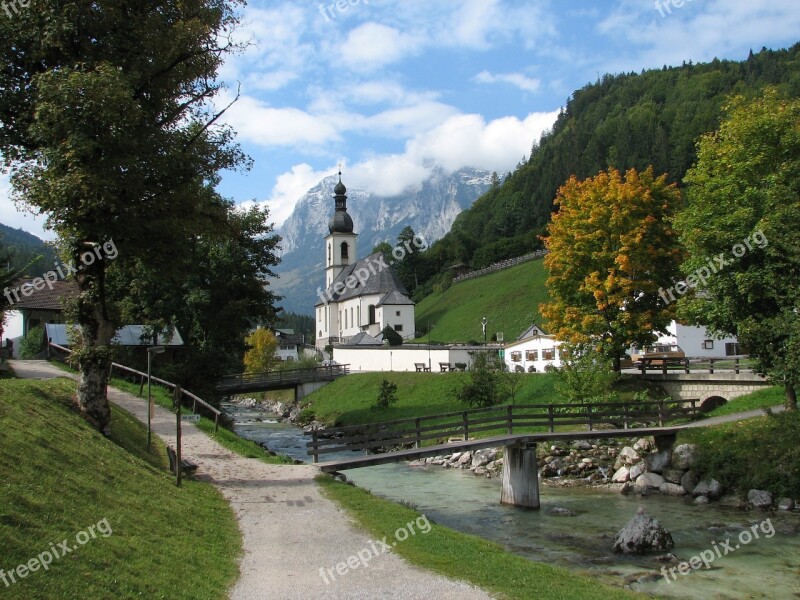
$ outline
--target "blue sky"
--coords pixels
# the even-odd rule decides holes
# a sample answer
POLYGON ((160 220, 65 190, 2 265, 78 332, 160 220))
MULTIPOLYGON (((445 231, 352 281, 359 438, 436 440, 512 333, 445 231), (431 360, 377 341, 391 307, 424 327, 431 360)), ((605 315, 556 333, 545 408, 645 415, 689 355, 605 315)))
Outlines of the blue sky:
MULTIPOLYGON (((451 171, 468 165, 507 173, 530 151, 531 144, 550 125, 572 91, 596 80, 598 75, 724 58, 743 60, 750 49, 787 47, 800 40, 800 4, 795 0, 600 0, 400 0, 280 1, 252 0, 243 13, 243 24, 234 38, 249 45, 244 52, 228 60, 220 75, 230 88, 216 103, 224 107, 240 85, 241 97, 223 118, 238 131, 240 144, 255 162, 251 172, 225 174, 219 191, 239 203, 266 202, 279 226, 302 194, 342 162, 347 185, 359 185, 379 194, 398 194, 416 187, 439 165, 451 171)), ((0 176, 0 222, 42 235, 42 221, 15 211, 6 179, 0 176)))

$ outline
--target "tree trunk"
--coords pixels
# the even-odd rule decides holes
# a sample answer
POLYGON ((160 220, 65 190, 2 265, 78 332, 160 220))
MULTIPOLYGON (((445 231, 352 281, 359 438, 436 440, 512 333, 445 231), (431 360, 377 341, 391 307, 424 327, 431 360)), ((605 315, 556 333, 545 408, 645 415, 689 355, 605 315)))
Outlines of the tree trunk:
POLYGON ((614 356, 613 361, 613 371, 619 373, 621 370, 621 358, 618 354, 614 356))
POLYGON ((796 391, 795 387, 791 384, 786 383, 785 388, 785 407, 787 411, 797 410, 797 398, 796 391))

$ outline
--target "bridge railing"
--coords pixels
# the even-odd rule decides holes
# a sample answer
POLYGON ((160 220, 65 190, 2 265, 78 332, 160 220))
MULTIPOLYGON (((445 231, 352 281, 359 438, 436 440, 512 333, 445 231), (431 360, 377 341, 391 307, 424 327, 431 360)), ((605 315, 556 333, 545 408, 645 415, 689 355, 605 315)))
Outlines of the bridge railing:
MULTIPOLYGON (((198 405, 202 407, 204 411, 212 415, 215 423, 215 432, 218 431, 219 423, 219 419, 222 413, 221 411, 194 394, 181 388, 181 400, 185 397, 189 399, 192 403, 192 412, 196 414, 198 405)), ((139 378, 140 387, 139 394, 141 396, 143 392, 143 388, 149 374, 134 369, 118 363, 112 362, 109 377, 115 368, 139 378)), ((150 381, 168 388, 174 392, 177 385, 167 381, 151 375, 150 381)), ((72 353, 70 349, 49 341, 49 347, 63 353, 65 357, 72 353)))
POLYGON ((638 368, 643 375, 650 371, 658 371, 662 374, 677 373, 689 374, 693 372, 707 372, 714 375, 715 370, 732 370, 736 374, 743 372, 753 372, 753 361, 746 355, 721 358, 696 358, 652 355, 643 357, 638 361, 638 368))
POLYGON ((339 377, 349 374, 349 365, 331 365, 304 369, 295 369, 261 373, 245 373, 228 376, 221 379, 217 385, 217 390, 235 389, 250 385, 283 384, 287 385, 320 381, 330 381, 339 377))
POLYGON ((600 424, 609 424, 626 429, 640 423, 657 423, 660 427, 669 420, 695 417, 699 413, 696 401, 663 401, 601 403, 593 404, 535 404, 498 406, 416 417, 385 422, 330 428, 305 433, 313 438, 306 445, 308 453, 316 463, 321 455, 349 450, 371 450, 410 446, 418 448, 425 442, 457 436, 466 440, 478 433, 496 432, 500 435, 511 435, 523 428, 540 427, 553 432, 556 426, 575 425, 588 426, 589 430, 600 424))

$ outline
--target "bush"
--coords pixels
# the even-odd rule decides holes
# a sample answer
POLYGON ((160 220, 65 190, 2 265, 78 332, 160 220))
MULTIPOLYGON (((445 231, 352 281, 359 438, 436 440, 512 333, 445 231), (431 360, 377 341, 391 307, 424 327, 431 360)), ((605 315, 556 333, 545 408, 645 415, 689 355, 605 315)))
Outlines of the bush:
POLYGON ((25 359, 35 359, 43 352, 44 329, 44 325, 39 325, 30 329, 25 337, 21 340, 19 352, 20 358, 25 359))
POLYGON ((373 407, 376 409, 385 409, 398 400, 397 395, 397 385, 384 378, 381 383, 379 389, 379 395, 373 407))
POLYGON ((501 375, 505 368, 504 364, 494 352, 488 351, 475 353, 469 382, 464 383, 462 387, 454 391, 454 395, 459 401, 474 407, 486 407, 495 405, 501 400, 500 395, 502 384, 501 375))
POLYGON ((390 346, 398 346, 402 345, 403 341, 402 336, 394 330, 391 326, 387 325, 382 331, 383 339, 388 341, 390 346))
POLYGON ((304 408, 299 414, 295 421, 298 426, 304 427, 312 423, 316 419, 316 415, 314 410, 310 408, 304 408))

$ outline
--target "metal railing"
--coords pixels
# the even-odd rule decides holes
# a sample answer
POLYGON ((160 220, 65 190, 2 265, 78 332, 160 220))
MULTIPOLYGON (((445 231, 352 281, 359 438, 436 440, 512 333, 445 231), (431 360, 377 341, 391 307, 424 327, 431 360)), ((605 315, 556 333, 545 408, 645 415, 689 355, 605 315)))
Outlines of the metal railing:
POLYGON ((596 425, 609 424, 626 429, 641 423, 657 423, 660 428, 668 420, 696 417, 699 413, 696 400, 682 401, 659 400, 588 404, 540 404, 496 406, 368 424, 329 428, 305 433, 313 438, 306 446, 315 463, 319 461, 319 455, 350 450, 371 450, 380 448, 412 446, 419 449, 423 442, 457 436, 467 441, 472 434, 496 431, 503 435, 514 435, 514 428, 543 427, 554 433, 555 426, 574 425, 585 425, 591 432, 596 425))
MULTIPOLYGON (((211 405, 199 397, 175 384, 151 375, 150 381, 163 386, 171 390, 174 394, 176 387, 180 388, 182 401, 184 396, 192 401, 192 412, 197 414, 197 405, 201 406, 204 410, 213 415, 215 426, 215 434, 218 430, 219 424, 219 419, 222 411, 211 405)), ((140 380, 139 396, 142 396, 144 386, 147 380, 148 374, 118 363, 112 362, 109 377, 115 368, 128 373, 138 376, 140 380)), ((72 352, 70 349, 49 341, 48 346, 68 355, 72 352)))

